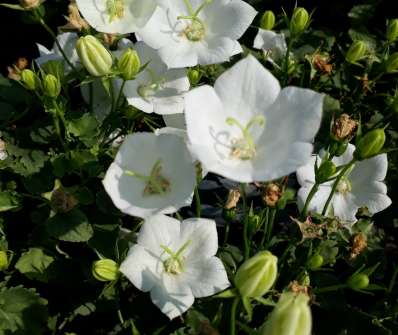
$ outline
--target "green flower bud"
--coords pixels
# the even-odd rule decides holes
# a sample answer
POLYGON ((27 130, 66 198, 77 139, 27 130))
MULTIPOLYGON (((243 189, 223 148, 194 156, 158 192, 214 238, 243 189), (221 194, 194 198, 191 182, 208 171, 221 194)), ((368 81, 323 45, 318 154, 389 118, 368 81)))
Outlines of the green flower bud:
POLYGON ((102 44, 98 39, 91 35, 87 35, 78 39, 76 46, 76 50, 81 61, 84 66, 88 72, 92 75, 97 77, 104 76, 111 73, 113 61, 112 56, 110 53, 102 44))
POLYGON ((201 71, 199 71, 195 69, 192 69, 188 71, 188 77, 191 84, 191 85, 195 85, 198 84, 202 76, 200 72, 201 71))
POLYGON ((138 54, 136 50, 129 48, 124 51, 124 52, 118 61, 118 69, 121 73, 121 77, 125 80, 130 80, 134 79, 137 74, 139 73, 141 66, 141 62, 138 54))
POLYGON ((51 74, 47 74, 44 78, 43 83, 43 91, 44 95, 45 95, 52 98, 57 98, 59 95, 61 91, 61 84, 58 78, 51 74))
POLYGON ((390 21, 387 27, 386 36, 387 40, 391 43, 395 41, 398 37, 398 19, 394 19, 390 21))
POLYGON ((27 69, 26 69, 21 72, 21 81, 25 88, 32 91, 36 90, 40 88, 41 84, 40 80, 36 73, 31 70, 27 69))
POLYGON ((383 147, 386 139, 384 129, 375 129, 365 134, 360 140, 358 144, 354 153, 354 158, 359 159, 357 160, 362 160, 373 157, 379 153, 383 147))
POLYGON ((323 266, 324 260, 323 256, 317 253, 313 255, 312 255, 308 261, 307 263, 307 267, 311 270, 315 270, 323 266))
POLYGON ((347 142, 341 142, 335 141, 331 144, 330 149, 330 154, 334 156, 339 157, 346 151, 348 144, 347 142))
POLYGON ((398 52, 396 52, 389 56, 389 57, 386 62, 386 72, 389 73, 396 72, 398 69, 398 52))
POLYGON ((312 327, 312 319, 311 310, 308 304, 309 298, 306 294, 302 293, 296 294, 292 292, 284 292, 281 296, 270 317, 261 335, 310 335, 312 327))
POLYGON ((267 30, 272 30, 275 24, 275 16, 273 12, 269 10, 267 11, 265 11, 261 18, 260 25, 261 28, 267 30))
POLYGON ((316 178, 316 183, 321 184, 325 182, 330 178, 336 173, 336 165, 331 161, 327 160, 322 162, 316 173, 315 180, 316 178))
POLYGON ((0 271, 6 270, 8 268, 9 262, 7 252, 3 250, 0 250, 0 271))
POLYGON ((359 40, 354 42, 353 42, 346 54, 345 58, 347 62, 354 64, 356 63, 364 57, 367 51, 367 47, 365 42, 359 40))
POLYGON ((60 80, 64 78, 65 72, 65 70, 64 61, 55 60, 51 60, 42 65, 42 67, 45 73, 54 75, 56 78, 60 79, 60 80))
POLYGON ((229 222, 235 220, 236 218, 236 208, 227 209, 225 207, 222 212, 223 219, 229 222))
POLYGON ((253 257, 245 261, 238 270, 235 277, 235 284, 240 293, 243 297, 253 297, 251 298, 261 297, 270 289, 276 280, 277 272, 277 257, 268 251, 263 251, 258 253, 253 257))
POLYGON ((348 287, 354 290, 357 289, 364 289, 368 287, 369 285, 369 278, 366 274, 362 273, 356 273, 348 279, 346 283, 348 287))
POLYGON ((290 30, 293 35, 297 35, 303 32, 307 27, 308 26, 310 17, 308 13, 304 8, 300 7, 296 7, 294 10, 290 23, 290 30))
POLYGON ((116 262, 110 259, 103 259, 96 261, 93 263, 92 270, 92 274, 94 278, 100 281, 113 281, 117 279, 119 274, 118 270, 118 266, 116 262))

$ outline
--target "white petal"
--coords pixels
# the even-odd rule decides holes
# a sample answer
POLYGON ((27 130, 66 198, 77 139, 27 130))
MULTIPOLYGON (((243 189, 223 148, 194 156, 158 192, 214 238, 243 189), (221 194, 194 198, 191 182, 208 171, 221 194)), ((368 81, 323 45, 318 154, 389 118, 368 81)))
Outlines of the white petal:
POLYGON ((187 262, 200 258, 208 258, 216 254, 218 247, 218 236, 215 221, 206 219, 194 218, 184 220, 181 224, 180 241, 180 247, 189 241, 190 242, 184 254, 186 258, 187 262))
POLYGON ((367 183, 371 181, 383 181, 385 178, 387 173, 388 165, 387 154, 381 154, 374 157, 362 161, 356 162, 354 167, 350 175, 350 179, 353 184, 361 185, 367 183))
POLYGON ((377 181, 367 180, 369 181, 363 181, 363 183, 357 184, 352 180, 352 192, 355 196, 357 207, 367 207, 370 213, 374 214, 384 210, 385 209, 390 206, 392 202, 390 198, 386 195, 387 191, 387 187, 384 183, 377 181))
POLYGON ((186 128, 185 115, 181 114, 166 114, 168 115, 163 115, 163 119, 167 127, 176 128, 184 130, 186 130, 186 128))
POLYGON ((121 264, 119 269, 133 284, 137 288, 144 292, 150 291, 155 285, 159 285, 161 280, 160 269, 163 270, 163 265, 158 258, 155 257, 144 249, 141 245, 134 245, 130 250, 125 260, 121 264))
MULTIPOLYGON (((325 186, 320 186, 319 190, 316 193, 311 200, 309 205, 308 208, 308 212, 322 213, 322 211, 331 191, 331 187, 325 186)), ((302 210, 309 193, 312 185, 306 185, 306 186, 299 189, 297 196, 299 209, 302 210)))
POLYGON ((349 143, 346 150, 342 155, 338 157, 334 157, 332 160, 335 164, 336 166, 340 166, 345 165, 351 161, 353 157, 353 154, 355 150, 355 146, 349 143))
POLYGON ((285 38, 284 34, 278 34, 272 31, 268 30, 259 29, 258 33, 255 38, 253 46, 254 48, 263 50, 267 52, 272 59, 277 60, 281 59, 285 55, 287 51, 287 47, 285 38))
POLYGON ((185 38, 179 38, 176 40, 170 40, 170 43, 164 46, 159 49, 159 55, 169 68, 178 68, 189 67, 194 66, 198 64, 198 54, 190 41, 185 38))
POLYGON ((151 298, 154 304, 166 315, 171 319, 179 316, 190 308, 194 302, 194 297, 191 290, 189 286, 171 275, 163 274, 163 284, 154 287, 151 291, 151 298))
POLYGON ((193 295, 199 298, 213 295, 225 289, 230 286, 225 268, 221 260, 216 257, 212 257, 204 260, 199 260, 192 262, 186 262, 184 273, 180 275, 183 276, 184 280, 191 288, 193 295))
POLYGON ((333 214, 341 220, 353 222, 357 220, 356 218, 356 214, 359 208, 360 207, 356 204, 355 197, 352 193, 348 193, 344 194, 335 193, 334 198, 333 196, 332 202, 333 214))
MULTIPOLYGON (((309 160, 307 164, 299 168, 296 172, 297 180, 302 187, 306 186, 307 187, 311 187, 315 182, 315 163, 317 160, 317 156, 313 155, 309 160)), ((318 163, 320 159, 318 156, 318 163)))
POLYGON ((195 51, 197 55, 198 59, 198 64, 203 65, 207 65, 221 63, 229 60, 230 57, 236 54, 237 48, 236 41, 232 40, 232 39, 220 36, 213 36, 209 35, 204 41, 198 42, 191 46, 195 51))

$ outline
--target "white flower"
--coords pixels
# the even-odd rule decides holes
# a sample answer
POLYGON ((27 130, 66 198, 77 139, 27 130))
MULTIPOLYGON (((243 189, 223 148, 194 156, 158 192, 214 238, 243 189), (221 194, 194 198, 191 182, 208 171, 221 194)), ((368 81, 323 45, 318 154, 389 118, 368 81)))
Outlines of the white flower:
POLYGON ((191 204, 193 192, 196 182, 196 175, 195 166, 183 140, 180 136, 169 134, 164 134, 157 136, 151 133, 136 133, 126 137, 117 154, 115 160, 109 168, 103 181, 104 187, 116 206, 124 213, 139 217, 146 217, 155 213, 174 213, 180 208, 191 204))
POLYGON ((125 34, 134 32, 143 27, 152 16, 157 5, 157 0, 76 0, 77 5, 83 16, 92 27, 98 31, 106 33, 110 33, 125 34))
POLYGON ((299 167, 307 163, 312 153, 312 141, 320 125, 322 110, 323 96, 311 90, 292 87, 281 89, 277 79, 252 56, 248 56, 221 75, 217 80, 214 87, 204 86, 192 90, 185 95, 186 108, 185 112, 190 149, 195 157, 199 159, 205 169, 236 181, 245 182, 272 180, 294 172, 299 167))
POLYGON ((184 109, 184 105, 183 94, 189 90, 190 84, 185 69, 171 69, 170 71, 160 58, 157 51, 145 45, 144 42, 137 42, 133 47, 137 52, 140 58, 142 64, 148 64, 144 71, 138 74, 134 80, 127 81, 125 85, 124 92, 128 102, 130 104, 146 113, 171 114, 182 113, 184 109))
POLYGON ((287 51, 287 47, 285 38, 284 34, 278 34, 273 31, 269 30, 259 29, 254 41, 253 47, 260 50, 264 51, 267 57, 275 61, 277 61, 283 57, 284 57, 287 51))
POLYGON ((215 222, 211 220, 195 218, 185 220, 181 222, 175 219, 162 215, 157 215, 146 219, 139 233, 137 244, 131 248, 127 257, 121 265, 120 270, 137 288, 145 292, 150 292, 153 303, 165 314, 172 319, 184 313, 194 302, 194 297, 207 297, 225 289, 230 286, 225 269, 220 259, 215 257, 218 247, 217 232, 215 222))
MULTIPOLYGON (((357 210, 362 207, 367 207, 370 213, 374 214, 383 210, 391 204, 391 199, 386 195, 387 191, 386 185, 382 182, 386 176, 388 163, 386 154, 381 154, 372 158, 355 163, 354 167, 341 180, 333 197, 327 214, 335 216, 344 221, 355 222, 357 210)), ((313 156, 311 160, 304 166, 297 170, 297 179, 301 186, 298 195, 298 206, 302 208, 315 181, 314 170, 314 166, 317 156, 313 156)), ((332 189, 333 181, 321 185, 318 191, 312 199, 307 210, 315 212, 321 213, 332 189)), ((333 158, 333 162, 339 167, 348 163, 352 160, 355 149, 355 145, 349 144, 346 151, 342 156, 333 158)), ((318 165, 321 160, 322 153, 318 158, 318 165)))
POLYGON ((248 4, 240 0, 218 0, 214 1, 198 0, 168 0, 163 2, 162 8, 158 7, 153 16, 146 26, 138 32, 139 37, 147 44, 158 51, 161 58, 170 68, 178 68, 192 66, 199 64, 204 65, 219 63, 226 61, 232 56, 243 51, 237 41, 243 34, 252 22, 257 12, 248 4))

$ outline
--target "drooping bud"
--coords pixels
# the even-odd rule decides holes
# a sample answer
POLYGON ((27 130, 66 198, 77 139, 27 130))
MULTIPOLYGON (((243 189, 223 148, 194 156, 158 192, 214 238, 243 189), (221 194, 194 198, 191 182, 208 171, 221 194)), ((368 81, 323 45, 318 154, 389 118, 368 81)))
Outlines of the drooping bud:
POLYGON ((396 52, 389 56, 389 57, 386 62, 386 72, 388 73, 392 73, 398 71, 398 52, 396 52))
POLYGON ((96 260, 93 264, 92 269, 92 274, 94 278, 100 281, 113 281, 117 279, 119 274, 118 266, 116 262, 110 259, 102 259, 97 261, 96 260))
POLYGON ((353 136, 358 124, 358 122, 350 118, 351 117, 347 114, 341 114, 334 122, 332 129, 332 134, 335 139, 339 141, 341 141, 350 140, 353 136))
POLYGON ((282 195, 282 191, 279 185, 278 185, 274 183, 271 183, 266 185, 262 198, 262 199, 267 206, 271 207, 275 207, 277 203, 280 199, 282 195))
POLYGON ((87 35, 78 39, 76 46, 76 50, 82 63, 88 72, 92 75, 97 77, 104 76, 111 73, 113 61, 112 56, 108 50, 104 47, 98 39, 91 35, 87 35))
POLYGON ((242 297, 252 297, 250 298, 262 297, 273 285, 276 279, 277 273, 277 257, 268 251, 262 251, 244 262, 239 268, 235 277, 235 284, 239 291, 242 297))
POLYGON ((39 6, 43 2, 40 0, 20 0, 20 5, 25 9, 30 10, 35 8, 39 6))
POLYGON ((121 57, 119 58, 118 63, 118 69, 122 78, 125 80, 130 80, 134 79, 137 74, 139 73, 141 65, 141 62, 138 54, 137 51, 130 48, 127 48, 123 53, 121 57))
POLYGON ((368 287, 370 281, 368 275, 367 275, 364 273, 355 273, 355 274, 348 278, 347 282, 346 283, 348 287, 354 290, 360 289, 364 289, 368 287))
POLYGON ((7 251, 1 250, 0 251, 0 271, 3 271, 7 269, 9 265, 9 261, 7 251))
POLYGON ((41 84, 40 80, 36 73, 29 69, 26 69, 21 72, 21 81, 25 88, 32 91, 36 90, 40 88, 41 84))
POLYGON ((326 160, 322 162, 320 166, 316 172, 315 179, 317 184, 321 184, 325 182, 330 178, 336 173, 336 166, 332 161, 326 160))
POLYGON ((307 265, 308 269, 313 270, 319 269, 323 265, 324 261, 324 260, 323 256, 317 253, 315 253, 315 254, 311 256, 309 260, 307 261, 307 265))
POLYGON ((364 135, 359 141, 357 145, 356 149, 354 153, 354 157, 358 160, 362 160, 373 157, 379 153, 383 147, 386 139, 384 129, 374 129, 364 135))
POLYGON ((309 24, 310 17, 306 9, 305 9, 301 7, 296 7, 293 12, 293 14, 290 23, 290 30, 293 35, 297 35, 302 33, 306 29, 309 24))
POLYGON ((292 292, 284 292, 281 296, 270 317, 261 335, 310 335, 312 327, 312 319, 311 310, 308 304, 309 298, 306 294, 302 293, 296 294, 292 292))
POLYGON ((354 42, 353 42, 347 52, 345 57, 346 61, 350 63, 355 64, 365 56, 367 51, 367 47, 365 42, 358 40, 354 42))
POLYGON ((275 25, 275 16, 273 12, 269 10, 268 10, 266 11, 265 11, 261 18, 260 25, 261 28, 265 30, 272 30, 275 25))
POLYGON ((58 78, 51 74, 48 74, 44 77, 43 82, 43 94, 51 98, 57 98, 59 95, 61 91, 61 84, 58 78))
POLYGON ((398 37, 398 19, 394 19, 390 21, 387 27, 386 36, 387 40, 391 43, 395 41, 398 37))

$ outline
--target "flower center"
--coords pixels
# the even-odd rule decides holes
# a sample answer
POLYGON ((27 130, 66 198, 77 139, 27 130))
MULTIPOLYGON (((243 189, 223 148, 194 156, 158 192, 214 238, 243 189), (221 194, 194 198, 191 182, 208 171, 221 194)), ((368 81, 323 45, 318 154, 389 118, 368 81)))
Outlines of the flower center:
POLYGON ((202 41, 206 34, 205 27, 203 23, 203 22, 196 18, 191 20, 191 24, 187 26, 185 30, 184 29, 184 34, 189 41, 195 42, 202 41))
POLYGON ((226 118, 226 123, 231 126, 237 126, 241 130, 242 136, 238 138, 233 138, 231 141, 231 150, 230 157, 242 160, 249 160, 255 157, 256 153, 256 146, 253 137, 250 132, 250 128, 257 124, 259 126, 263 128, 265 125, 265 118, 261 115, 259 115, 254 117, 244 126, 237 120, 231 117, 226 118))
POLYGON ((166 246, 162 245, 160 245, 161 247, 170 257, 166 259, 163 263, 164 268, 165 272, 173 275, 177 275, 181 273, 183 270, 184 265, 183 263, 185 258, 183 257, 183 253, 187 248, 191 242, 191 240, 188 240, 177 252, 173 252, 171 249, 166 246))
POLYGON ((130 170, 126 170, 125 173, 130 176, 136 177, 146 182, 143 192, 143 196, 162 195, 171 191, 170 181, 162 175, 162 169, 161 160, 158 160, 154 165, 149 176, 144 175, 130 170))
POLYGON ((117 19, 120 19, 124 17, 124 0, 106 0, 106 11, 109 16, 109 23, 117 19))
POLYGON ((148 83, 139 85, 137 89, 137 93, 144 99, 146 100, 154 95, 158 91, 164 87, 162 86, 165 82, 165 78, 163 77, 157 77, 155 73, 150 69, 146 69, 150 76, 150 79, 148 83))
POLYGON ((349 178, 345 177, 346 176, 342 177, 338 184, 336 188, 336 191, 341 194, 344 195, 351 191, 352 188, 351 183, 348 179, 349 178))

